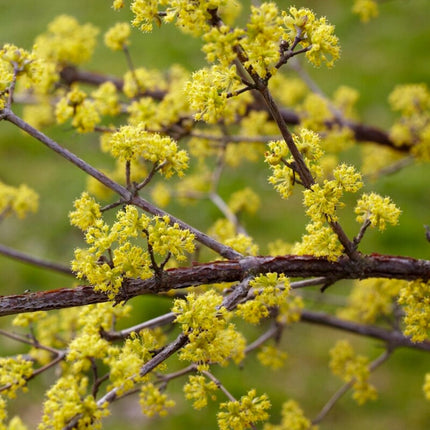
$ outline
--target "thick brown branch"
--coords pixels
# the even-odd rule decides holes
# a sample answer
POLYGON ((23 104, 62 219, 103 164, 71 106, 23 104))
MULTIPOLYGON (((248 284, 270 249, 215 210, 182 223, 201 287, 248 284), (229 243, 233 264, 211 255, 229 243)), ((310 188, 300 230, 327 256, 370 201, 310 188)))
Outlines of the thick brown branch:
MULTIPOLYGON (((403 257, 399 257, 376 254, 362 257, 353 261, 346 257, 341 258, 335 262, 311 256, 298 256, 292 255, 272 257, 246 257, 239 260, 218 261, 181 268, 171 269, 164 271, 161 280, 154 277, 146 280, 136 279, 125 279, 121 293, 117 296, 117 301, 129 299, 138 295, 149 294, 155 294, 169 290, 205 284, 228 282, 238 282, 249 276, 270 272, 283 273, 291 277, 323 277, 334 280, 345 279, 386 278, 409 280, 415 280, 422 279, 426 281, 430 279, 430 261, 403 257)), ((13 295, 0 297, 0 316, 43 310, 59 309, 109 301, 104 293, 96 292, 89 286, 80 286, 72 289, 67 288, 21 295, 13 295)))

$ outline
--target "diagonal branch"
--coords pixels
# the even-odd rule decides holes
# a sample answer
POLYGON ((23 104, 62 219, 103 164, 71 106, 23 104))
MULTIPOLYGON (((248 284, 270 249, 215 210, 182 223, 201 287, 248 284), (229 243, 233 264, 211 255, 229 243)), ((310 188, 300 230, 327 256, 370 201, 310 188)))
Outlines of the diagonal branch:
POLYGON ((120 195, 124 203, 133 204, 156 216, 168 216, 172 225, 176 223, 183 229, 188 230, 194 234, 197 240, 222 256, 226 258, 240 258, 241 254, 229 247, 224 245, 195 228, 156 207, 141 197, 134 195, 126 188, 117 183, 95 168, 32 126, 13 113, 9 108, 2 111, 2 118, 12 123, 31 136, 38 140, 88 174, 96 179, 104 185, 115 192, 120 195))

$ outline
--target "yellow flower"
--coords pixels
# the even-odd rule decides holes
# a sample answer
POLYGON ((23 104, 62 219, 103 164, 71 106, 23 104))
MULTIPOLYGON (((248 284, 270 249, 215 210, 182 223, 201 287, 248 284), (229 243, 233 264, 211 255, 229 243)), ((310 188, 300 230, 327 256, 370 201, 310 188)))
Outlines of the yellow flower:
POLYGON ((48 26, 48 31, 37 37, 35 43, 36 47, 35 52, 43 58, 57 62, 61 64, 81 64, 90 59, 96 44, 96 37, 99 31, 97 28, 90 24, 80 25, 76 19, 67 15, 60 15, 51 22, 48 26))
POLYGON ((131 31, 129 24, 126 22, 118 22, 105 33, 104 38, 104 42, 107 47, 114 51, 118 50, 122 50, 129 45, 129 38, 131 31))
POLYGON ((370 374, 368 357, 356 355, 352 347, 349 342, 345 340, 342 340, 337 342, 335 346, 330 351, 331 360, 330 361, 330 368, 333 373, 341 378, 344 382, 353 384, 353 397, 357 402, 358 404, 362 404, 369 400, 375 400, 377 396, 377 392, 374 386, 369 383, 368 381, 370 374))
POLYGON ((389 197, 383 197, 375 193, 368 194, 363 194, 361 198, 358 201, 354 212, 358 215, 356 218, 357 222, 362 223, 369 219, 372 227, 376 227, 381 231, 385 230, 387 222, 393 225, 396 225, 401 212, 394 204, 389 197))
POLYGON ((377 1, 373 0, 354 0, 353 8, 352 9, 353 13, 357 14, 362 22, 367 22, 371 19, 377 17, 379 13, 377 1))
POLYGON ((221 403, 220 407, 221 411, 217 415, 218 425, 221 430, 243 430, 252 426, 257 422, 261 421, 265 421, 270 417, 266 410, 270 409, 271 405, 267 395, 256 396, 256 390, 252 389, 246 395, 241 397, 240 401, 232 401, 221 403))

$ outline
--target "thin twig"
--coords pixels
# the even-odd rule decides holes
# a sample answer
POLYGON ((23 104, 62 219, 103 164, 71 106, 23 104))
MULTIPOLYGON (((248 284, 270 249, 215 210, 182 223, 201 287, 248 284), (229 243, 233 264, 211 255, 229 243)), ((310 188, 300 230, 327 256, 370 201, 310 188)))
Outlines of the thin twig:
POLYGON ((228 391, 218 378, 217 378, 210 372, 205 370, 201 370, 201 373, 209 379, 216 384, 216 385, 226 396, 231 402, 233 402, 237 401, 235 397, 228 391))
MULTIPOLYGON (((337 391, 333 395, 324 406, 314 420, 312 420, 312 424, 317 424, 322 421, 343 395, 350 389, 351 389, 356 381, 356 378, 353 378, 352 380, 346 383, 337 391)), ((372 372, 389 358, 393 351, 392 349, 388 348, 369 365, 369 371, 372 372)))
POLYGON ((9 258, 29 264, 61 273, 71 276, 75 276, 75 275, 70 268, 64 265, 57 263, 44 260, 16 250, 5 246, 0 244, 0 254, 9 258))
POLYGON ((247 354, 252 351, 258 348, 270 339, 275 337, 278 336, 281 329, 281 326, 277 324, 273 324, 269 329, 253 342, 248 345, 245 350, 245 354, 247 354))

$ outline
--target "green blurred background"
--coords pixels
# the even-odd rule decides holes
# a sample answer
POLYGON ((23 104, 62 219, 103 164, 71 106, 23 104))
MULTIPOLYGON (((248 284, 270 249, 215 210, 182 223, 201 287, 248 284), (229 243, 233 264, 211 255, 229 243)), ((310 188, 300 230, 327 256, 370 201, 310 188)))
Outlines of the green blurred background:
MULTIPOLYGON (((348 85, 360 90, 359 111, 363 122, 387 129, 393 118, 387 103, 387 96, 397 83, 430 82, 430 32, 428 20, 430 10, 428 0, 388 0, 380 3, 380 17, 364 25, 351 12, 352 0, 298 1, 294 4, 311 8, 334 24, 342 46, 342 57, 332 70, 308 68, 309 73, 329 96, 340 85, 348 85)), ((83 173, 7 123, 0 123, 0 180, 11 185, 27 183, 41 195, 40 212, 21 222, 8 217, 0 226, 0 242, 37 256, 68 264, 73 255, 73 247, 83 244, 79 232, 69 225, 67 217, 73 201, 85 187, 86 178, 83 173)), ((275 373, 261 366, 252 355, 240 368, 215 369, 215 373, 238 398, 254 386, 259 393, 267 391, 272 401, 272 422, 278 421, 282 403, 289 397, 299 401, 311 419, 341 384, 328 370, 328 350, 343 333, 300 323, 285 331, 283 342, 289 357, 286 368, 275 373)), ((380 393, 379 399, 359 408, 347 394, 321 424, 321 429, 350 429, 426 429, 430 427, 430 404, 424 399, 421 389, 425 372, 430 370, 430 359, 425 353, 399 349, 386 364, 371 376, 380 393)), ((84 65, 86 69, 120 75, 127 69, 121 53, 111 53, 102 43, 102 35, 114 22, 130 20, 130 11, 113 12, 110 1, 20 0, 12 2, 0 0, 0 44, 7 42, 31 49, 33 39, 59 14, 73 14, 81 23, 90 22, 100 28, 99 45, 91 63, 84 65)), ((399 225, 381 234, 369 231, 364 240, 361 250, 425 258, 430 258, 430 247, 424 236, 423 224, 430 224, 429 165, 413 165, 370 184, 366 187, 391 197, 403 211, 399 225)), ((248 163, 239 169, 228 169, 220 185, 220 192, 224 197, 248 184, 262 194, 263 205, 256 217, 245 219, 246 227, 265 251, 264 244, 279 237, 289 241, 300 240, 306 222, 298 195, 287 202, 280 201, 267 183, 267 170, 248 163)), ((200 51, 200 42, 179 33, 173 26, 163 26, 149 35, 133 30, 131 50, 136 65, 162 69, 178 62, 193 71, 204 64, 204 56, 200 51)), ((193 411, 180 392, 181 379, 168 386, 178 404, 170 418, 151 421, 141 416, 137 402, 129 397, 114 405, 112 416, 106 420, 106 428, 152 429, 185 428, 216 428, 214 405, 200 412, 193 411)), ((71 286, 70 279, 0 257, 0 295, 71 286)), ((107 166, 109 161, 98 151, 97 137, 77 134, 63 127, 51 127, 47 133, 97 167, 107 166)), ((51 374, 30 383, 30 392, 11 404, 10 416, 18 410, 31 429, 40 414, 41 392, 52 381, 51 374)), ((215 208, 202 203, 189 209, 172 204, 167 210, 205 231, 220 215, 215 208)), ((143 297, 132 300, 137 310, 131 324, 168 309, 166 301, 143 297)), ((382 346, 374 341, 346 335, 360 352, 373 358, 382 352, 382 346)), ((348 293, 351 283, 341 282, 330 288, 326 294, 338 298, 348 293)), ((353 235, 358 230, 347 210, 342 215, 348 234, 353 235)), ((19 345, 0 337, 1 351, 19 351, 19 345)), ((4 318, 0 323, 1 327, 8 327, 11 318, 4 318)), ((289 8, 289 1, 277 1, 281 8, 289 8)), ((250 331, 251 340, 259 334, 255 331, 250 331)), ((318 301, 312 308, 319 309, 318 301)))

